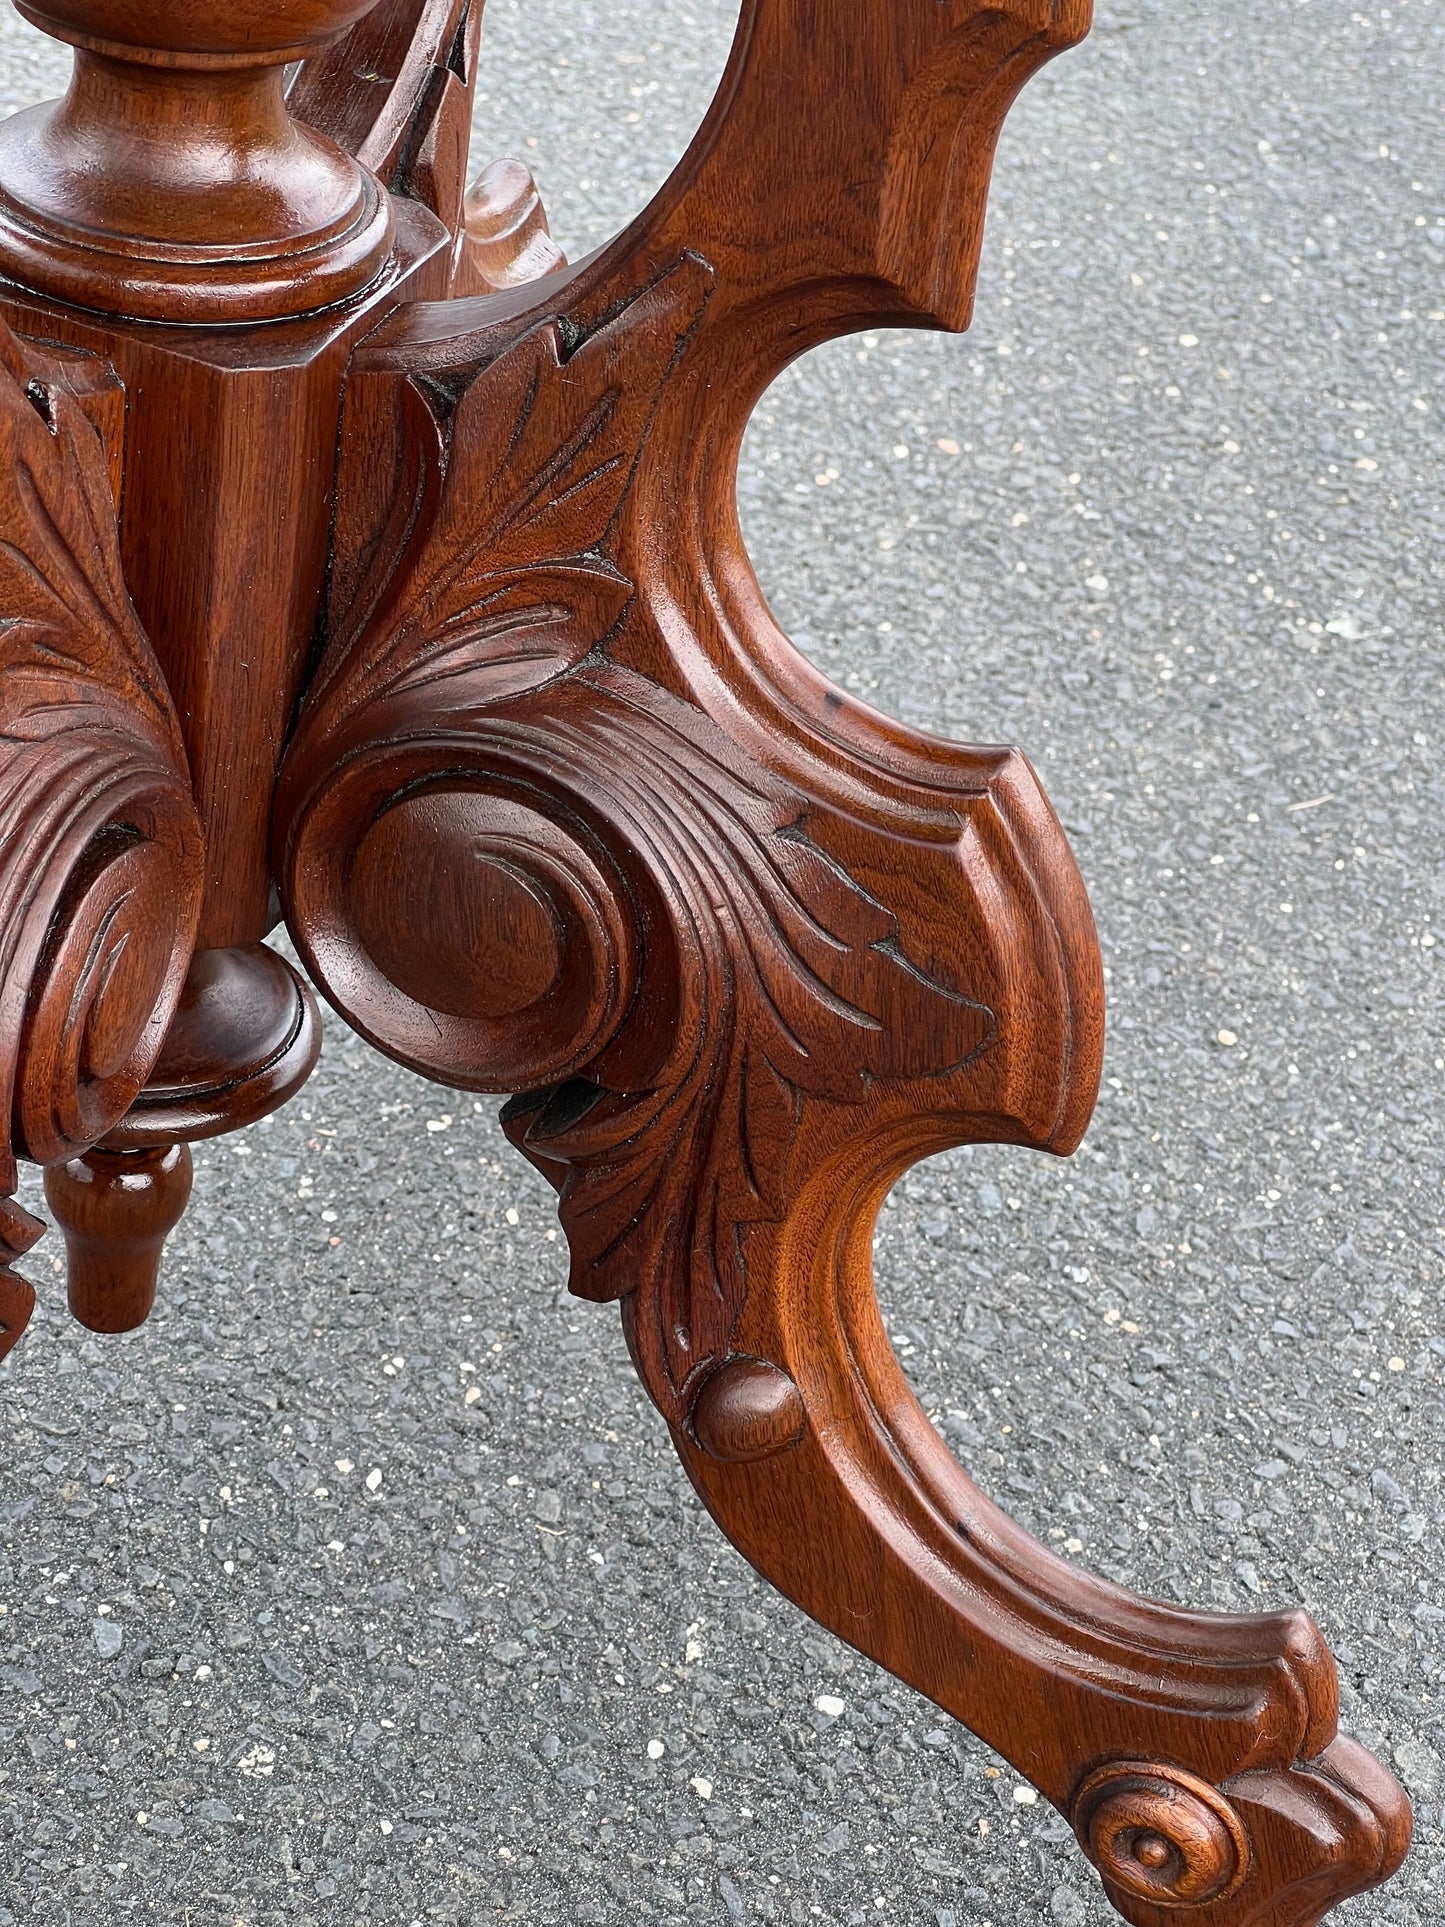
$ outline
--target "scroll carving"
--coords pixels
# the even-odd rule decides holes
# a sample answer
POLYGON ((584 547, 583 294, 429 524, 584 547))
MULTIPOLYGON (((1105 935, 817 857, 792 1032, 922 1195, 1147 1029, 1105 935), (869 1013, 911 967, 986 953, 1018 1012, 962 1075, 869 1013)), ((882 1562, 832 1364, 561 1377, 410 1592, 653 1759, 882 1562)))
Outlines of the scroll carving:
POLYGON ((1117 1764, 1103 1768, 1088 1779, 1076 1797, 1073 1820, 1087 1851, 1107 1881, 1132 1897, 1160 1905, 1201 1904, 1226 1898, 1238 1888, 1250 1867, 1250 1842, 1236 1812, 1221 1792, 1191 1775, 1154 1766, 1117 1764))
POLYGON ((507 1111, 508 1130, 561 1187, 577 1292, 599 1300, 638 1295, 633 1328, 653 1396, 681 1424, 702 1377, 726 1359, 745 1294, 750 1226, 783 1217, 807 1153, 812 1111, 865 1106, 881 1084, 969 1094, 994 1130, 1035 1142, 1068 1141, 1090 1100, 1091 1046, 1081 1051, 1077 1089, 1062 1089, 1064 1048, 1031 1087, 999 1031, 1027 996, 1056 994, 1062 960, 1025 936, 1038 905, 1018 836, 1039 831, 1064 847, 1021 761, 996 751, 958 758, 959 792, 918 821, 905 902, 894 909, 897 833, 884 837, 750 757, 690 701, 610 658, 638 599, 611 550, 650 420, 703 319, 715 279, 706 262, 686 255, 596 328, 548 320, 491 363, 458 403, 433 518, 401 588, 358 642, 324 665, 283 781, 283 887, 317 978, 379 1045, 431 1075, 486 1088, 529 1088, 507 1111), (456 984, 481 924, 436 887, 471 851, 483 889, 496 895, 495 866, 506 866, 541 905, 547 966, 533 1001, 459 1015, 416 980, 439 956, 456 984), (572 868, 572 903, 545 862, 542 825, 572 868), (386 967, 387 894, 409 954, 386 967), (395 894, 405 877, 425 879, 403 918, 395 894))
MULTIPOLYGON (((52 1164, 85 1150, 114 1126, 134 1101, 158 1053, 182 984, 193 940, 200 896, 200 839, 175 712, 122 580, 108 457, 58 363, 22 343, 0 323, 0 458, 10 482, 0 501, 0 809, 7 831, 0 853, 0 1098, 8 1128, 0 1153, 0 1260, 8 1264, 34 1242, 38 1225, 5 1197, 15 1189, 17 1155, 52 1164)), ((11 1272, 0 1272, 0 1351, 14 1342, 29 1310, 11 1272)))
POLYGON ((511 1090, 506 1131, 558 1189, 579 1294, 619 1301, 635 1362, 704 1501, 743 1552, 803 1607, 984 1735, 1070 1816, 1117 1909, 1138 1926, 1303 1927, 1398 1866, 1410 1827, 1400 1787, 1337 1730, 1336 1674, 1318 1631, 1302 1612, 1230 1620, 1156 1605, 1077 1572, 1018 1529, 966 1478, 925 1419, 890 1349, 873 1292, 870 1239, 887 1188, 921 1156, 969 1141, 1008 1141, 1063 1154, 1079 1142, 1096 1094, 1102 1039, 1102 970, 1083 882, 1037 779, 1018 751, 950 746, 877 716, 826 682, 779 633, 744 553, 733 484, 751 407, 789 360, 828 337, 878 323, 967 324, 992 150, 1006 107, 1030 72, 1086 30, 1084 0, 911 0, 863 13, 845 0, 747 0, 719 102, 653 207, 599 255, 519 296, 415 306, 378 332, 353 363, 341 466, 333 635, 282 775, 275 821, 276 871, 293 934, 331 1000, 381 1047, 431 1076, 469 1088, 511 1090))

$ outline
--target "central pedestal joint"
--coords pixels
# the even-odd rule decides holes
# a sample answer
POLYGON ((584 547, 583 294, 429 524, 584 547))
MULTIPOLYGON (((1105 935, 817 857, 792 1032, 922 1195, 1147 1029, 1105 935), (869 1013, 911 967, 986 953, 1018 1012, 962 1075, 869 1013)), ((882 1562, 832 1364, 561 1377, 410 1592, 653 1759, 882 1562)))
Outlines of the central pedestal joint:
POLYGON ((65 98, 19 113, 0 129, 0 273, 85 309, 174 322, 251 322, 315 312, 356 295, 378 277, 392 252, 391 205, 373 178, 333 141, 290 117, 285 96, 285 63, 314 51, 368 12, 376 0, 310 0, 310 4, 203 6, 184 0, 130 6, 117 0, 58 0, 50 7, 19 7, 36 25, 76 46, 74 74, 65 98))

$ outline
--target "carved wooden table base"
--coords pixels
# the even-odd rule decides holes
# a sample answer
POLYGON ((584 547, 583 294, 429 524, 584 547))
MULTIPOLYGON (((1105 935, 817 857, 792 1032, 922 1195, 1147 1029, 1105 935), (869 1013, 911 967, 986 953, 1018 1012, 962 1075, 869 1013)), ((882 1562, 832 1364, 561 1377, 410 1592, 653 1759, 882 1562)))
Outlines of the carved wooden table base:
MULTIPOLYGON (((877 325, 967 326, 994 140, 1017 88, 1087 29, 1087 0, 747 0, 727 77, 691 150, 648 210, 606 249, 566 271, 524 168, 503 162, 465 191, 480 0, 21 0, 22 12, 78 49, 71 94, 0 129, 0 433, 10 486, 0 499, 0 1073, 11 1133, 0 1154, 0 1257, 19 1259, 43 1228, 13 1202, 16 1155, 38 1161, 69 1248, 71 1306, 95 1330, 129 1329, 151 1307, 161 1246, 190 1192, 189 1143, 265 1115, 305 1082, 320 1042, 310 992, 261 941, 281 910, 318 986, 381 1049, 442 1083, 512 1096, 506 1132, 558 1189, 578 1294, 619 1301, 633 1359, 704 1502, 742 1553, 804 1609, 983 1735, 1070 1817, 1116 1908, 1138 1927, 1304 1927, 1399 1866, 1410 1820, 1396 1781, 1338 1730, 1334 1664, 1303 1613, 1224 1619, 1140 1600, 1060 1562, 988 1503, 935 1437, 888 1347, 871 1286, 871 1229, 887 1188, 919 1157, 970 1141, 1073 1150, 1094 1104, 1102 1039, 1102 971, 1086 895, 1058 822, 1018 751, 949 746, 873 714, 827 683, 776 630, 740 541, 733 480, 749 411, 788 362, 830 336, 877 325)), ((0 1271, 0 1350, 15 1342, 34 1297, 13 1270, 0 1271)))

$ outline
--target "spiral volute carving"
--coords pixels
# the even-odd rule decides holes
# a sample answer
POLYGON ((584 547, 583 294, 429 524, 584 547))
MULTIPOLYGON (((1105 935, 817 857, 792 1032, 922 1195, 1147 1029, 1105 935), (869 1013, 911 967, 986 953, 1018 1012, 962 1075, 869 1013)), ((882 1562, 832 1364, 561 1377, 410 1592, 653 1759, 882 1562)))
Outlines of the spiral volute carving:
POLYGON ((1086 1853, 1108 1883, 1132 1897, 1163 1906, 1201 1906, 1225 1897, 1238 1887, 1249 1867, 1249 1842, 1241 1821, 1226 1797, 1208 1783, 1173 1766, 1126 1763, 1106 1766, 1089 1777, 1076 1798, 1073 1821, 1086 1853))
POLYGON ((10 1030, 14 1066, 10 1138, 17 1152, 45 1165, 74 1157, 105 1135, 128 1111, 153 1067, 180 994, 194 936, 201 859, 191 800, 168 771, 144 766, 114 769, 107 785, 95 757, 78 759, 67 794, 52 795, 29 848, 43 852, 23 877, 11 877, 10 949, 6 986, 17 1010, 24 990, 24 1015, 10 1030))
MULTIPOLYGON (((456 748, 414 746, 361 758, 325 787, 295 828, 285 868, 285 893, 292 924, 315 977, 332 1002, 378 1046, 420 1072, 469 1089, 505 1091, 557 1084, 594 1059, 620 1027, 637 989, 638 943, 632 898, 600 827, 564 790, 490 759, 488 768, 428 776, 424 765, 461 761, 456 748)), ((476 742, 465 760, 482 763, 482 745, 476 742)))

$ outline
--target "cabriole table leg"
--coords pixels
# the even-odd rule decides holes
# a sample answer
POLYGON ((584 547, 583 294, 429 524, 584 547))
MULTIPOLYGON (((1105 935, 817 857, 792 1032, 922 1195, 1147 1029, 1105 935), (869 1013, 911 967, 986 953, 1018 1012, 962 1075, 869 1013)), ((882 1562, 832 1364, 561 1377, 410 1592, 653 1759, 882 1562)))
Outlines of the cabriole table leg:
POLYGON ((442 1083, 519 1092, 502 1114, 510 1138, 557 1186, 579 1295, 620 1302, 634 1361, 707 1505, 746 1557, 809 1612, 988 1738, 1069 1817, 1117 1909, 1138 1926, 1303 1927, 1398 1866, 1409 1837, 1409 1809, 1394 1778, 1337 1731, 1336 1673, 1318 1631, 1301 1612, 1232 1620, 1165 1607, 1078 1574, 1016 1527, 962 1474, 916 1404, 890 1351, 872 1292, 870 1238, 881 1197, 911 1163, 948 1145, 1000 1139, 1065 1154, 1079 1141, 1097 1091, 1103 980, 1089 905, 1059 824, 1020 753, 948 746, 872 714, 818 676, 778 631, 744 555, 733 493, 738 451, 753 402, 791 359, 828 336, 878 324, 967 325, 993 140, 1017 87, 1088 24, 1083 5, 1014 0, 1000 7, 917 0, 884 10, 749 0, 715 111, 653 206, 597 258, 544 284, 535 302, 415 304, 374 334, 352 364, 343 429, 332 641, 311 688, 277 791, 275 864, 291 931, 325 993, 380 1047, 442 1083), (479 932, 532 931, 510 968, 479 970, 479 932))

